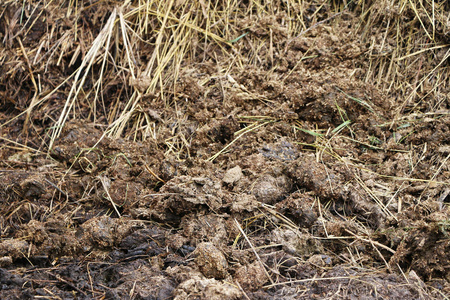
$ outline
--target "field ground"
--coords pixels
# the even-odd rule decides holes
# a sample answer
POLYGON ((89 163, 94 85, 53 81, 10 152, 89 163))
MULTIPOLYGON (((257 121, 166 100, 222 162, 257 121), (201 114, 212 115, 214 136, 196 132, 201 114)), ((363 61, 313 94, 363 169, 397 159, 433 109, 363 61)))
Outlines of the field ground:
POLYGON ((0 284, 0 299, 448 299, 450 295, 450 162, 450 85, 450 5, 448 1, 416 0, 351 1, 325 0, 176 1, 48 0, 16 1, 4 0, 0 5, 0 284))

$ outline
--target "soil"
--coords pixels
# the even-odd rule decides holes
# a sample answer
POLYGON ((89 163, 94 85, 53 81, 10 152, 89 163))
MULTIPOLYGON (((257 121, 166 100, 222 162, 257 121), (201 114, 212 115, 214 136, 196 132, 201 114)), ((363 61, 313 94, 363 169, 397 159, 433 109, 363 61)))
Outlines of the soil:
MULTIPOLYGON (((237 15, 234 27, 248 33, 232 45, 195 40, 191 56, 180 64, 174 89, 148 91, 149 84, 146 76, 132 78, 121 69, 129 67, 127 62, 106 72, 100 100, 90 93, 100 75, 102 55, 90 73, 66 123, 53 143, 50 134, 63 111, 74 79, 62 82, 75 72, 118 3, 111 1, 78 1, 78 12, 65 1, 56 3, 7 1, 0 5, 1 72, 0 79, 0 119, 1 125, 0 170, 0 299, 447 299, 450 295, 450 164, 450 90, 448 82, 437 83, 438 77, 421 82, 416 97, 404 98, 399 87, 372 76, 374 45, 395 49, 395 40, 384 39, 387 18, 373 22, 367 37, 363 36, 361 5, 335 6, 328 1, 304 1, 298 9, 309 31, 292 35, 287 9, 237 15), (126 105, 134 90, 142 96, 127 125, 116 135, 106 131, 126 105), (81 35, 72 43, 64 36, 77 31, 81 35)), ((447 48, 435 50, 431 70, 440 62, 443 79, 449 72, 447 48)), ((417 68, 404 73, 405 90, 414 89, 417 68)), ((144 49, 134 63, 143 70, 152 53, 144 49)), ((153 28, 146 38, 154 46, 159 32, 153 28)), ((448 41, 448 33, 437 28, 436 36, 448 41)), ((372 17, 385 6, 383 0, 372 9, 372 17)), ((416 17, 412 11, 404 19, 405 24, 416 17)), ((132 2, 125 12, 132 11, 139 4, 132 2)), ((243 1, 240 8, 251 7, 243 1)), ((187 4, 175 1, 180 8, 187 4)))

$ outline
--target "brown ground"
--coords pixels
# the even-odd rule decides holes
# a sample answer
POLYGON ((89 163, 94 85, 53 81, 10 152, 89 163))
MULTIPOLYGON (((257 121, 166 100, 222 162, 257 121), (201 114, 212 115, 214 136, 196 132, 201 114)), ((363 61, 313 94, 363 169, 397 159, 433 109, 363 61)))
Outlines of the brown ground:
POLYGON ((206 1, 174 1, 166 26, 171 35, 158 35, 167 10, 165 4, 149 3, 148 31, 141 30, 137 0, 114 12, 120 1, 33 1, 4 1, 0 6, 0 123, 0 299, 447 299, 450 295, 450 167, 450 120, 449 55, 450 31, 448 2, 435 0, 434 24, 431 20, 431 1, 360 2, 346 6, 338 1, 296 1, 246 2, 218 1, 218 7, 206 1), (112 16, 116 16, 108 56, 102 47, 91 67, 84 64, 93 43, 112 16), (74 102, 66 123, 58 123, 66 104, 74 102), (129 45, 123 42, 121 17, 128 23, 129 45), (85 81, 71 77, 81 65, 85 81), (231 16, 228 24, 222 16, 228 7, 231 16), (69 92, 73 86, 82 88, 75 97, 69 92), (153 56, 157 57, 149 72, 145 70, 153 56), (247 32, 240 40, 226 43, 247 32), (195 20, 196 26, 181 26, 195 20), (128 59, 127 46, 134 57, 128 59))

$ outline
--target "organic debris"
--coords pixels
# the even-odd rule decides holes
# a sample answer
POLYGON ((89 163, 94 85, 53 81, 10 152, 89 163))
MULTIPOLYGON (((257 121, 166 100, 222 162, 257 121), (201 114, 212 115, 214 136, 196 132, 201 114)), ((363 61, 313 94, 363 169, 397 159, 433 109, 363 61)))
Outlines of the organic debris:
POLYGON ((270 1, 95 1, 4 1, 0 5, 0 299, 9 299, 371 299, 448 299, 450 295, 450 163, 450 30, 448 1, 332 1, 328 0, 270 1))

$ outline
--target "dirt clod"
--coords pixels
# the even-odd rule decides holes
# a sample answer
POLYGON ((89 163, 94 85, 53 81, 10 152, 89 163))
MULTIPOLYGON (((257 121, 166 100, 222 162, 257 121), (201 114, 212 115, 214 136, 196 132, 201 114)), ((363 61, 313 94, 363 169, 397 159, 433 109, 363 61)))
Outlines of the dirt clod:
POLYGON ((235 167, 230 169, 229 169, 225 174, 222 180, 224 181, 222 182, 229 184, 233 184, 238 181, 240 180, 243 175, 241 168, 238 166, 235 167))
POLYGON ((244 290, 249 291, 255 291, 261 288, 267 281, 267 276, 260 262, 256 261, 251 264, 245 265, 238 268, 234 276, 235 280, 239 283, 244 290))
POLYGON ((196 256, 195 260, 199 268, 203 275, 209 278, 222 279, 226 277, 228 273, 227 271, 228 265, 227 261, 223 253, 211 243, 206 242, 198 244, 194 254, 196 256))

